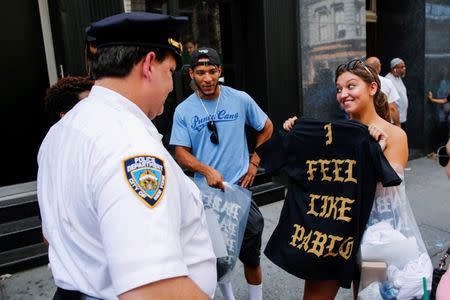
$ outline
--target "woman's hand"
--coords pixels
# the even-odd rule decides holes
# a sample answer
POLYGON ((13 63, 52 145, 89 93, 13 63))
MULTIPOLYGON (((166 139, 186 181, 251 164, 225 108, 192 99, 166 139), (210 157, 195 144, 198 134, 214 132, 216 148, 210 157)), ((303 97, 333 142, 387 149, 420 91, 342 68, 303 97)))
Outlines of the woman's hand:
POLYGON ((283 129, 288 132, 292 129, 296 122, 298 118, 295 116, 293 117, 292 117, 286 120, 283 124, 283 129))
POLYGON ((429 101, 432 101, 433 95, 431 91, 429 91, 427 97, 429 101))
POLYGON ((369 133, 379 144, 382 150, 383 151, 384 151, 387 145, 387 143, 388 135, 381 129, 372 124, 368 126, 369 133))

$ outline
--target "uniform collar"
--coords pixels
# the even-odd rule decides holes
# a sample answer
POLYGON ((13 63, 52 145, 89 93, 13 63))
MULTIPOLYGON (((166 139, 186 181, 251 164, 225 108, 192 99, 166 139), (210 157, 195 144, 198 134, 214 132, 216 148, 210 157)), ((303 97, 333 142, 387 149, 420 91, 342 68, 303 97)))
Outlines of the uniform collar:
POLYGON ((127 98, 116 92, 110 89, 96 85, 94 85, 91 90, 89 96, 119 111, 126 111, 128 112, 145 124, 147 129, 152 136, 160 141, 161 141, 163 136, 159 133, 157 129, 152 122, 138 106, 133 102, 127 98))

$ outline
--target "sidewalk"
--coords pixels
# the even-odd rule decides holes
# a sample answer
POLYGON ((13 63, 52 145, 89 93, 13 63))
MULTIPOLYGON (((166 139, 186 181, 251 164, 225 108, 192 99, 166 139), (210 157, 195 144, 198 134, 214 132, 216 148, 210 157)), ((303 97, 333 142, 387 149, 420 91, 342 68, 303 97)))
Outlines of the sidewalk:
MULTIPOLYGON (((406 171, 406 180, 407 193, 427 248, 435 267, 443 251, 450 245, 450 182, 445 173, 443 168, 438 165, 436 161, 425 158, 421 158, 409 162, 410 171, 406 171)), ((11 277, 0 281, 0 300, 34 299, 38 300, 51 299, 55 290, 50 271, 46 266, 11 275, 11 277)), ((263 255, 262 260, 263 276, 264 280, 263 287, 264 299, 300 299, 303 292, 303 281, 285 272, 272 263, 263 255)), ((265 227, 263 237, 263 248, 277 223, 283 200, 261 207, 261 211, 265 219, 265 227)), ((247 290, 242 265, 238 264, 232 281, 236 299, 248 299, 247 290)), ((341 289, 336 300, 352 299, 352 291, 341 289)), ((223 299, 219 290, 217 290, 215 300, 223 299)))

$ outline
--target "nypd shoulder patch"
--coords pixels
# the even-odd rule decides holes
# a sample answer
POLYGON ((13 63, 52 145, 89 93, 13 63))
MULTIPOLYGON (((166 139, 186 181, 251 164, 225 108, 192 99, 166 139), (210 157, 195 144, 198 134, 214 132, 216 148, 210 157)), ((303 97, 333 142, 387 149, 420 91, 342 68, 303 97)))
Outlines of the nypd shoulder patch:
POLYGON ((164 161, 157 157, 149 155, 142 155, 138 156, 134 156, 123 160, 123 166, 128 184, 136 194, 145 204, 151 208, 156 206, 163 195, 166 183, 164 161))

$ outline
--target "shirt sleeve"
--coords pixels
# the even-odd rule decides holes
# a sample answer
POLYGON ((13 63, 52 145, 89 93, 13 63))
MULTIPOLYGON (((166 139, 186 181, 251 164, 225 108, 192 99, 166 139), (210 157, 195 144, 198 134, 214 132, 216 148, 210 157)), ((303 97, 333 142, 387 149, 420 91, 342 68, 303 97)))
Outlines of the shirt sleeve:
POLYGON ((272 135, 270 139, 255 149, 255 151, 261 159, 261 166, 267 171, 271 173, 277 172, 282 170, 286 165, 288 161, 288 152, 289 148, 288 144, 289 136, 288 134, 280 131, 272 135))
POLYGON ((378 181, 380 181, 384 187, 396 186, 401 184, 402 180, 395 171, 390 164, 384 155, 379 144, 375 140, 371 140, 369 146, 372 159, 377 176, 378 181))
POLYGON ((264 128, 266 121, 268 117, 264 112, 257 104, 248 94, 244 93, 246 100, 246 124, 252 126, 256 131, 260 131, 264 128))
POLYGON ((170 145, 175 145, 179 146, 192 147, 191 139, 190 139, 188 126, 180 108, 181 107, 177 107, 174 114, 173 122, 170 140, 170 145))
POLYGON ((108 264, 109 270, 114 288, 118 295, 135 288, 149 283, 164 279, 188 275, 188 270, 183 258, 180 234, 181 223, 180 202, 176 198, 179 192, 169 192, 169 189, 177 189, 177 183, 168 166, 162 159, 160 160, 161 172, 165 174, 164 179, 160 175, 157 182, 162 193, 157 204, 151 207, 138 194, 130 183, 130 178, 138 177, 140 173, 132 175, 124 165, 125 160, 135 157, 145 157, 153 154, 135 148, 123 151, 121 155, 113 155, 102 160, 104 164, 95 175, 100 179, 94 181, 94 197, 102 243, 108 264), (164 188, 161 189, 161 180, 164 180, 164 188))

